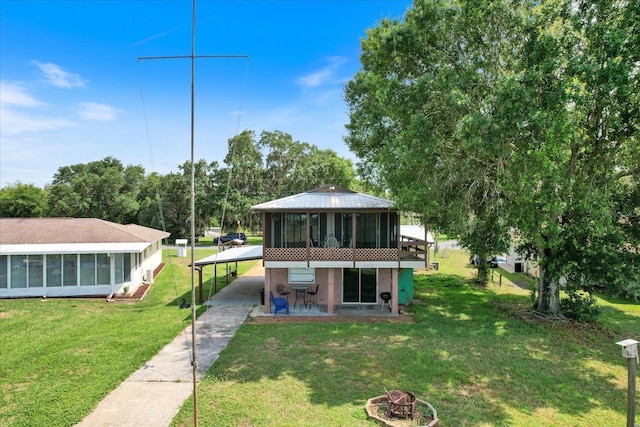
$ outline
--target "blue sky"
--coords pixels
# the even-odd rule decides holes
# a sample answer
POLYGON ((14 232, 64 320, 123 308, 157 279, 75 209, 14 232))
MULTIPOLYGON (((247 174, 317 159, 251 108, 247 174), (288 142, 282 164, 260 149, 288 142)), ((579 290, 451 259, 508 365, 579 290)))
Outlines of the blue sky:
MULTIPOLYGON (((126 164, 141 164, 147 172, 169 173, 190 158, 190 102, 191 66, 189 59, 137 60, 141 57, 191 55, 191 0, 59 1, 1 0, 0 9, 0 187, 19 181, 42 187, 50 182, 59 167, 114 157, 126 164)), ((196 62, 196 98, 195 158, 223 162, 229 138, 247 128, 256 132, 278 130, 289 133, 296 140, 335 150, 341 156, 356 160, 343 142, 348 115, 342 88, 359 68, 360 39, 383 18, 401 18, 412 1, 336 0, 231 1, 199 0, 197 4, 196 55, 249 55, 249 60, 240 58, 200 59, 196 62)))

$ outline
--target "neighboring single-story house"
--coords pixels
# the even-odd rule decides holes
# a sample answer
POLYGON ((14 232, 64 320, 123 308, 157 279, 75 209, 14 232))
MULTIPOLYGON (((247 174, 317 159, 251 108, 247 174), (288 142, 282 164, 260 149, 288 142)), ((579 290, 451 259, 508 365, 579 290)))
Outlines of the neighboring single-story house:
POLYGON ((113 294, 132 293, 144 282, 152 282, 154 270, 162 263, 162 240, 168 237, 170 233, 133 224, 123 225, 93 218, 0 218, 0 298, 103 296, 113 294))
POLYGON ((404 290, 412 293, 414 268, 426 268, 427 260, 403 248, 411 245, 401 239, 399 213, 393 202, 380 198, 331 185, 303 193, 255 205, 250 210, 262 213, 263 233, 263 262, 265 269, 265 312, 270 310, 269 292, 273 291, 277 297, 276 286, 281 285, 290 293, 289 297, 293 303, 300 289, 318 291, 313 300, 329 313, 334 313, 337 307, 353 306, 357 307, 383 305, 382 293, 389 293, 391 297, 391 312, 398 315, 398 304, 404 290))

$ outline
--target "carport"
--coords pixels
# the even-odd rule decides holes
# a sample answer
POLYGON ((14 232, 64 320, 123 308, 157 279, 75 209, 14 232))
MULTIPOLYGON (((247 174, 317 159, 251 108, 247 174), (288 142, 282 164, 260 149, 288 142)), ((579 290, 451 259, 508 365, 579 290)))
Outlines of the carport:
POLYGON ((235 273, 237 270, 237 263, 243 261, 263 259, 263 249, 262 245, 249 245, 240 247, 230 248, 204 258, 195 262, 194 266, 199 273, 199 302, 203 303, 203 267, 209 265, 214 265, 214 292, 217 292, 217 264, 225 264, 227 275, 232 274, 234 270, 229 271, 229 263, 235 263, 235 273))

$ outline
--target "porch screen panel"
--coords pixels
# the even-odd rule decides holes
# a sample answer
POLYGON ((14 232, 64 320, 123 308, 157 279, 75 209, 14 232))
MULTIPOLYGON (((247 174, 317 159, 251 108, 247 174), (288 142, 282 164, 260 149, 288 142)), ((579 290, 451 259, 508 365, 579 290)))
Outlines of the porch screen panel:
POLYGON ((58 287, 62 286, 62 255, 47 255, 46 260, 46 281, 47 287, 58 287))
POLYGON ((306 214, 294 213, 296 214, 285 214, 285 247, 292 248, 302 248, 306 247, 306 214))
POLYGON ((341 228, 339 236, 341 236, 340 240, 342 241, 342 246, 347 248, 353 246, 352 239, 352 233, 353 215, 350 213, 344 213, 340 216, 342 216, 342 221, 337 221, 340 225, 341 228))
MULTIPOLYGON (((320 246, 320 242, 324 242, 327 235, 327 213, 321 213, 320 216, 320 228, 318 244, 317 246, 320 246)), ((314 246, 316 246, 315 243, 314 241, 314 246)))
POLYGON ((63 257, 63 286, 78 286, 78 276, 77 261, 78 255, 74 254, 64 254, 63 257))
POLYGON ((22 261, 27 258, 24 254, 23 256, 17 255, 10 256, 11 278, 11 288, 27 288, 27 270, 25 262, 22 261))
POLYGON ((44 255, 28 255, 28 287, 44 287, 44 264, 43 266, 44 259, 44 255))
POLYGON ((320 214, 316 213, 309 215, 310 221, 310 239, 313 247, 319 247, 320 225, 320 214))
POLYGON ((272 239, 273 233, 272 226, 271 213, 264 213, 264 221, 262 225, 263 235, 263 240, 266 247, 272 247, 272 239))
POLYGON ((361 303, 377 303, 377 269, 361 269, 360 272, 361 303))
POLYGON ((386 212, 380 213, 380 248, 390 248, 389 223, 389 216, 386 212))
POLYGON ((343 303, 355 303, 359 302, 359 269, 343 269, 343 303))
POLYGON ((80 254, 80 285, 85 286, 92 286, 96 284, 96 265, 95 254, 80 254))
POLYGON ((6 255, 0 255, 0 288, 5 289, 8 287, 8 270, 9 272, 8 263, 8 256, 6 255))
POLYGON ((97 270, 96 268, 97 284, 100 285, 107 285, 111 283, 110 274, 110 257, 106 254, 97 254, 96 257, 97 265, 96 263, 97 270))
POLYGON ((393 248, 398 246, 398 236, 399 232, 398 227, 398 212, 389 212, 389 225, 390 229, 389 234, 390 242, 389 247, 393 248))
POLYGON ((356 221, 356 240, 358 248, 374 248, 378 247, 377 241, 378 225, 378 214, 358 214, 356 221))
POLYGON ((278 248, 282 247, 282 225, 284 220, 280 214, 271 214, 272 239, 266 242, 271 243, 271 247, 278 248))

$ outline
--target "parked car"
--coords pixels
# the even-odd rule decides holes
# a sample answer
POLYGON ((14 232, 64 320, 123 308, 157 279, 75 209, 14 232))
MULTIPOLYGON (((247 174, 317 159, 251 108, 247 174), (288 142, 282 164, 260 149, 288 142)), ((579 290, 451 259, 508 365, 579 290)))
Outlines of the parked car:
MULTIPOLYGON (((496 255, 492 255, 494 256, 490 256, 486 261, 488 265, 489 264, 490 268, 497 268, 499 259, 496 255)), ((470 259, 470 264, 474 265, 478 265, 479 261, 479 257, 477 255, 473 255, 470 259)))
POLYGON ((227 243, 233 240, 240 240, 244 243, 247 239, 247 237, 245 233, 236 233, 238 232, 231 233, 231 232, 219 237, 215 237, 213 241, 214 244, 223 243, 221 244, 227 243))

